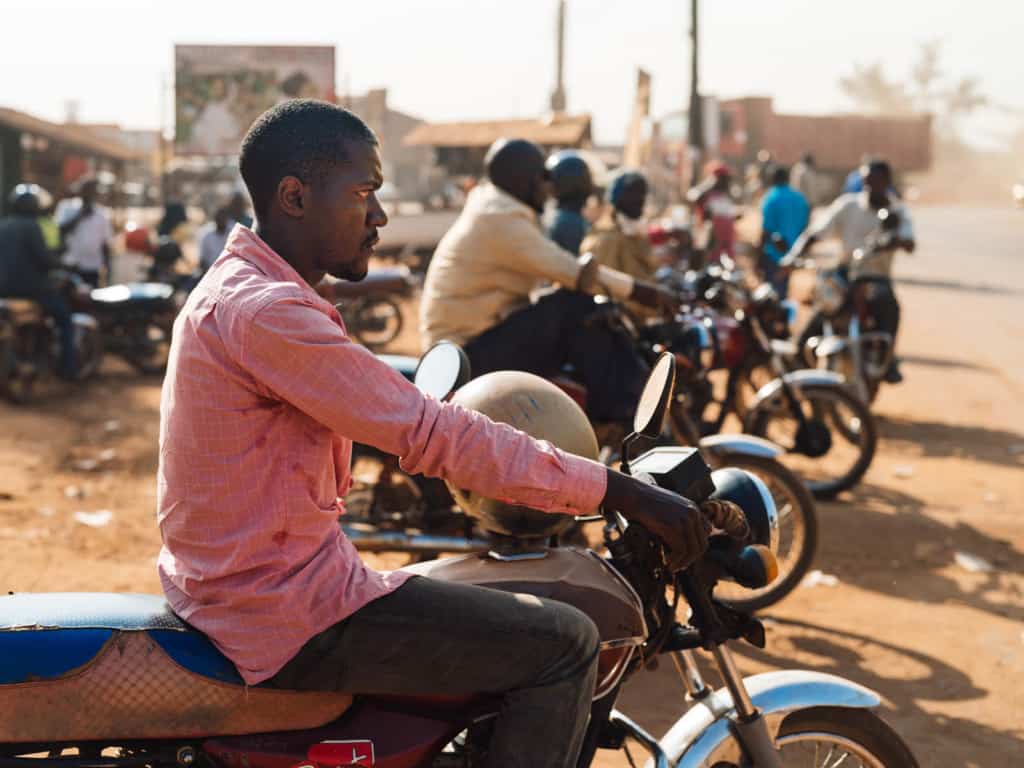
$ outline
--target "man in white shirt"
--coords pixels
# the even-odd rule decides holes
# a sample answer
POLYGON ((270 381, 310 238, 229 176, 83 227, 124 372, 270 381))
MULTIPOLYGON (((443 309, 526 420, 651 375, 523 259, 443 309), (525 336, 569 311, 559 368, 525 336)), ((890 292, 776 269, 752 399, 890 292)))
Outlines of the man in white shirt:
MULTIPOLYGON (((873 160, 861 169, 865 186, 861 192, 842 194, 830 207, 821 223, 808 229, 795 243, 790 253, 779 265, 787 267, 813 243, 825 237, 834 236, 840 239, 843 249, 843 264, 849 268, 851 279, 866 277, 882 278, 891 281, 892 261, 897 247, 911 253, 916 247, 912 223, 908 211, 893 191, 893 180, 891 168, 885 160, 873 160), (880 229, 879 211, 883 208, 898 216, 898 226, 894 248, 874 255, 867 261, 854 261, 852 257, 856 250, 866 245, 868 237, 880 229)), ((885 300, 879 302, 874 311, 881 329, 891 334, 896 339, 900 317, 900 308, 890 282, 885 300)), ((891 383, 902 381, 897 360, 893 356, 893 362, 885 379, 891 383)))
POLYGON ((99 286, 100 269, 105 269, 108 275, 110 270, 110 256, 109 241, 113 235, 109 217, 103 208, 96 204, 98 185, 95 179, 89 178, 80 184, 79 197, 61 201, 57 208, 55 217, 66 247, 64 258, 65 263, 80 273, 85 281, 94 286, 99 286))

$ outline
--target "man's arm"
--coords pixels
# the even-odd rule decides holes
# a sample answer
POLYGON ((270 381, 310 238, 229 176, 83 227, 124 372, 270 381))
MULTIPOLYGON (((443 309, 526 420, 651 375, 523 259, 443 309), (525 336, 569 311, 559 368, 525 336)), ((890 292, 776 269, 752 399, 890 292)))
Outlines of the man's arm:
POLYGON ((701 512, 688 500, 608 469, 599 463, 566 453, 505 424, 497 423, 480 414, 424 396, 418 389, 360 345, 352 343, 335 323, 314 307, 309 297, 274 301, 257 312, 245 329, 239 351, 240 361, 268 393, 286 401, 337 433, 398 456, 405 471, 440 477, 489 497, 517 503, 548 512, 591 513, 603 504, 640 523, 664 541, 672 553, 674 567, 684 567, 706 547, 706 527, 701 512))
POLYGON ((791 266, 793 260, 804 253, 809 247, 819 240, 832 235, 835 231, 845 213, 849 201, 845 195, 841 195, 833 203, 826 212, 823 219, 817 227, 808 227, 797 239, 790 249, 789 254, 780 262, 780 266, 791 266))
POLYGON ((598 267, 596 284, 580 280, 581 261, 548 239, 527 221, 523 219, 510 224, 507 233, 507 247, 511 252, 509 267, 534 276, 590 293, 606 290, 616 300, 632 300, 644 305, 659 308, 671 305, 675 298, 655 284, 635 280, 630 275, 602 265, 598 267))
POLYGON ((268 393, 290 403, 338 434, 400 457, 406 471, 448 479, 461 487, 548 511, 593 512, 605 493, 605 470, 600 464, 566 454, 545 443, 538 442, 507 425, 496 424, 484 416, 429 398, 363 347, 346 338, 339 326, 313 305, 313 298, 278 299, 258 311, 240 334, 238 359, 268 393))

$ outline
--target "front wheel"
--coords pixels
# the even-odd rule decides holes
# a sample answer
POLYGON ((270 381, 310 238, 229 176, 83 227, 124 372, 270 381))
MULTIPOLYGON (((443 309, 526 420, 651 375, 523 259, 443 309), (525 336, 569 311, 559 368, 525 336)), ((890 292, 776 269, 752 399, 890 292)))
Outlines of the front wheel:
POLYGON ((812 563, 817 545, 817 521, 814 500, 801 480, 775 459, 730 452, 707 458, 717 467, 734 467, 751 472, 765 483, 775 502, 779 523, 779 539, 776 554, 779 572, 773 583, 754 591, 731 582, 719 582, 713 595, 724 603, 742 612, 750 612, 776 603, 790 593, 800 582, 812 563))
POLYGON ((872 462, 877 446, 877 431, 875 421, 867 405, 843 386, 809 385, 801 388, 798 394, 798 403, 803 415, 802 426, 784 398, 780 397, 758 406, 747 418, 747 432, 770 440, 786 450, 785 464, 804 479, 812 494, 818 499, 829 499, 854 486, 860 481, 872 462))
POLYGON ((787 716, 783 722, 776 739, 783 765, 828 768, 841 765, 845 768, 918 768, 918 763, 909 748, 898 734, 881 718, 870 710, 840 707, 815 707, 797 711, 787 716))

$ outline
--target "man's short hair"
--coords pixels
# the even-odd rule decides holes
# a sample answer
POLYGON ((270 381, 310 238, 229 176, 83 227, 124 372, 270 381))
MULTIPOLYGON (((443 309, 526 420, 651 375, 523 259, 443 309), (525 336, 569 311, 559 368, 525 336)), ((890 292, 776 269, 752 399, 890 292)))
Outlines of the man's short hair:
POLYGON ((785 186, 789 184, 790 178, 790 170, 788 166, 782 165, 777 165, 772 169, 771 176, 771 181, 774 186, 785 186))
POLYGON ((370 128, 354 113, 330 103, 311 99, 297 99, 283 102, 263 113, 250 127, 242 143, 239 161, 239 168, 258 217, 265 216, 281 179, 291 175, 308 184, 322 182, 332 168, 349 162, 348 145, 350 141, 362 141, 377 145, 377 139, 370 128))

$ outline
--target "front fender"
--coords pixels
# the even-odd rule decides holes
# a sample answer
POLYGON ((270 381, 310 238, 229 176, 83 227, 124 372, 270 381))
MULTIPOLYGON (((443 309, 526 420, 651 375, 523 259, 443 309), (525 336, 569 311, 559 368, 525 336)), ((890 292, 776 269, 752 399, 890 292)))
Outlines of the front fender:
POLYGON ((717 458, 721 458, 730 453, 766 458, 776 458, 784 452, 779 446, 765 439, 748 435, 724 434, 718 434, 702 438, 697 445, 701 451, 717 458))
POLYGON ((840 374, 831 371, 816 369, 802 369, 786 373, 781 377, 773 379, 758 390, 749 408, 744 425, 747 430, 751 429, 757 413, 759 409, 773 403, 782 397, 782 387, 784 383, 793 389, 798 391, 807 386, 832 387, 846 387, 847 381, 845 377, 840 374))
MULTIPOLYGON (((754 705, 764 716, 774 739, 786 715, 798 710, 822 706, 873 709, 881 704, 880 697, 868 688, 839 677, 819 672, 794 670, 764 673, 745 678, 744 682, 754 705)), ((659 742, 671 765, 681 768, 708 768, 720 762, 739 764, 742 754, 730 728, 730 717, 735 716, 731 696, 723 687, 695 704, 665 735, 659 742)), ((648 761, 646 768, 652 768, 654 761, 648 761)))

